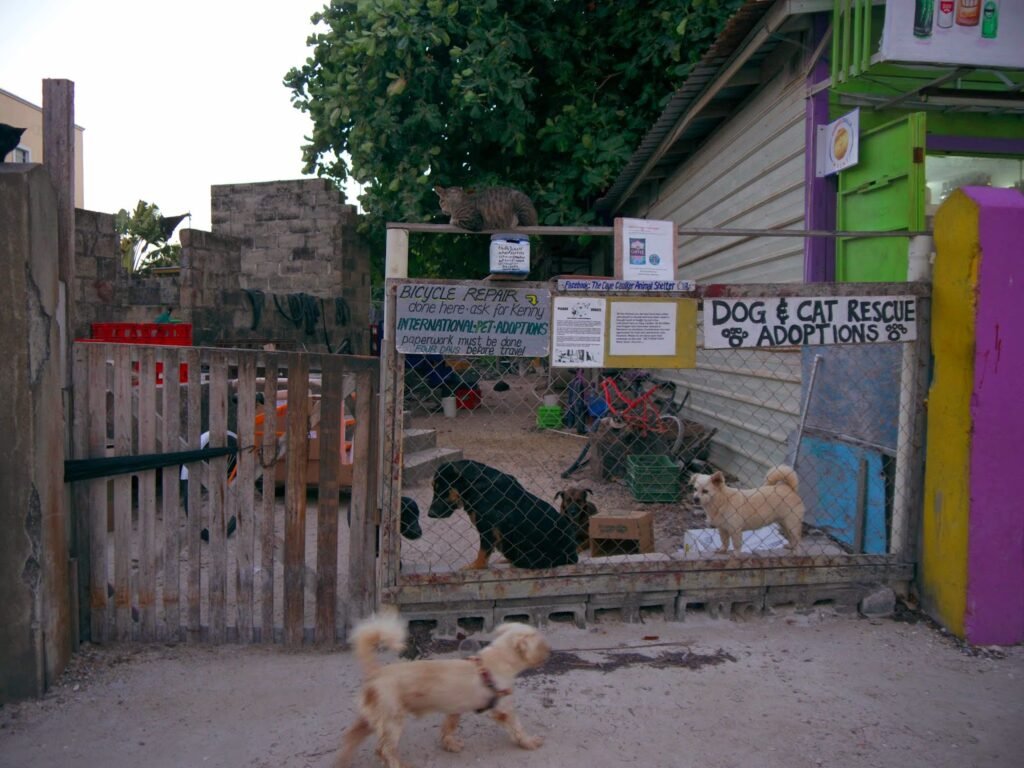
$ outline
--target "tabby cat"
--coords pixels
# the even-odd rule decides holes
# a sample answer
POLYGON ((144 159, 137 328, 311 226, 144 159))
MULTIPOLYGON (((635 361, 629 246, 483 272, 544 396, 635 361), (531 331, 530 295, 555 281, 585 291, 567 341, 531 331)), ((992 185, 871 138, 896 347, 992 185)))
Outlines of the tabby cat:
POLYGON ((534 205, 526 194, 518 190, 505 187, 482 188, 478 190, 437 186, 433 189, 438 195, 442 212, 450 216, 450 224, 470 231, 501 230, 522 226, 537 226, 538 218, 534 205))

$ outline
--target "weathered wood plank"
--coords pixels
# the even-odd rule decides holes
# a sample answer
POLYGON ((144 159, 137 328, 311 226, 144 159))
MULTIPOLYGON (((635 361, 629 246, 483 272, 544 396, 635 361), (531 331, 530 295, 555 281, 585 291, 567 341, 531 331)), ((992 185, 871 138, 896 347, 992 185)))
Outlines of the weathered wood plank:
POLYGON ((260 607, 260 638, 263 643, 274 643, 274 603, 276 492, 275 486, 277 431, 276 403, 278 380, 278 359, 276 355, 268 355, 265 360, 263 422, 263 430, 260 451, 262 475, 262 502, 259 510, 260 564, 259 597, 260 607))
MULTIPOLYGON (((207 482, 209 513, 208 521, 210 566, 209 570, 210 642, 217 644, 224 643, 227 638, 227 547, 226 528, 227 520, 225 512, 227 488, 228 457, 218 457, 209 461, 207 482)), ((228 368, 224 353, 214 352, 210 357, 209 414, 210 447, 222 447, 227 445, 227 424, 228 368)))
MULTIPOLYGON (((89 554, 90 572, 89 583, 90 631, 92 642, 101 644, 108 642, 110 615, 108 605, 107 586, 109 582, 108 569, 108 491, 111 481, 103 477, 89 481, 89 554)), ((88 391, 79 393, 78 398, 88 401, 88 457, 102 457, 106 456, 107 434, 107 362, 105 349, 99 345, 87 345, 88 391)))
MULTIPOLYGON (((137 476, 139 507, 138 517, 139 539, 139 555, 138 602, 140 639, 144 641, 156 640, 156 548, 155 535, 156 513, 156 471, 143 471, 137 476)), ((141 347, 138 352, 140 357, 138 390, 139 396, 138 419, 139 436, 138 449, 140 454, 153 454, 156 450, 156 375, 155 352, 153 347, 141 347)))
MULTIPOLYGON (((181 627, 180 598, 180 535, 181 517, 179 477, 179 469, 173 466, 162 468, 162 478, 161 512, 163 525, 163 578, 162 597, 164 637, 173 641, 178 640, 181 627)), ((163 357, 164 363, 162 395, 162 424, 161 439, 163 452, 181 451, 180 368, 180 351, 174 347, 168 347, 163 357)))
MULTIPOLYGON (((90 529, 89 508, 90 482, 78 482, 71 486, 71 514, 73 538, 70 547, 70 556, 74 558, 76 569, 74 576, 78 588, 73 600, 77 605, 77 612, 72 618, 74 625, 72 632, 72 649, 77 650, 81 639, 89 640, 90 626, 90 598, 89 589, 90 567, 90 529)), ((71 434, 71 459, 86 459, 89 455, 89 440, 88 365, 86 345, 74 344, 71 352, 72 360, 72 388, 73 392, 71 434)))
POLYGON ((342 360, 336 356, 323 360, 321 396, 320 422, 317 432, 319 439, 319 463, 317 525, 315 643, 333 643, 336 637, 338 562, 338 524, 339 464, 344 436, 342 399, 344 374, 342 360))
POLYGON ((299 646, 303 643, 306 506, 306 468, 308 452, 308 383, 309 371, 307 358, 299 356, 288 368, 288 399, 284 547, 284 641, 287 646, 299 646))
POLYGON ((398 583, 400 567, 400 540, 398 522, 400 501, 399 494, 402 485, 403 448, 402 444, 404 395, 404 363, 395 350, 395 344, 389 340, 395 339, 395 323, 397 286, 389 282, 385 298, 387 323, 384 333, 386 340, 382 340, 381 365, 383 370, 377 379, 382 382, 384 407, 382 432, 379 436, 378 464, 379 468, 378 477, 383 476, 381 505, 384 512, 381 533, 381 570, 382 588, 391 587, 398 583))
POLYGON ((376 389, 373 372, 360 372, 356 377, 355 431, 353 438, 353 482, 350 503, 349 603, 351 620, 366 617, 373 611, 376 601, 376 493, 374 467, 376 460, 374 435, 377 416, 376 389))
MULTIPOLYGON (((196 461, 188 466, 187 504, 188 516, 185 538, 188 552, 188 567, 186 585, 188 620, 188 642, 200 641, 201 620, 201 572, 202 550, 201 532, 203 515, 201 496, 202 464, 196 461)), ((200 355, 199 349, 191 348, 184 354, 190 371, 187 392, 187 444, 189 449, 199 449, 202 429, 201 423, 202 401, 200 355)))
POLYGON ((237 398, 237 433, 240 452, 237 457, 237 472, 231 495, 233 511, 238 522, 236 549, 236 558, 238 574, 237 615, 238 638, 240 643, 252 643, 254 620, 253 616, 255 533, 254 522, 254 446, 256 391, 256 358, 253 354, 239 356, 237 398))
MULTIPOLYGON (((113 479, 114 489, 114 594, 116 637, 117 641, 126 641, 132 638, 132 597, 130 584, 132 555, 131 475, 120 475, 113 479)), ((133 401, 131 359, 131 347, 124 345, 113 346, 114 372, 114 451, 116 456, 129 456, 132 452, 132 411, 133 401)))

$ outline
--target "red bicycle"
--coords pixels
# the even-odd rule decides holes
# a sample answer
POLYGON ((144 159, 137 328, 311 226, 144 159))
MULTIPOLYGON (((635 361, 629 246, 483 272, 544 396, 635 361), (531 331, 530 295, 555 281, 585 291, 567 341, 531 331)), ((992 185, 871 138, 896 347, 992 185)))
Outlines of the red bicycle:
POLYGON ((624 394, 614 377, 604 377, 600 383, 608 411, 608 415, 622 426, 629 428, 644 436, 650 433, 661 434, 671 431, 680 431, 680 421, 673 411, 675 386, 672 382, 656 383, 643 389, 643 382, 639 381, 634 384, 640 390, 639 394, 631 398, 624 394))

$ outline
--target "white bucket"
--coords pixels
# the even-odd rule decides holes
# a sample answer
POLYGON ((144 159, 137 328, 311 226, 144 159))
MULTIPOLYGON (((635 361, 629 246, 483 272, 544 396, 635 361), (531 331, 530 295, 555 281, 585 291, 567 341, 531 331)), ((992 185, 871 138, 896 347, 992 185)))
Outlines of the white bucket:
POLYGON ((455 418, 456 414, 456 398, 452 396, 442 398, 442 404, 444 416, 448 418, 455 418))
POLYGON ((543 402, 544 406, 551 407, 559 405, 559 395, 555 394, 545 394, 543 397, 543 402))

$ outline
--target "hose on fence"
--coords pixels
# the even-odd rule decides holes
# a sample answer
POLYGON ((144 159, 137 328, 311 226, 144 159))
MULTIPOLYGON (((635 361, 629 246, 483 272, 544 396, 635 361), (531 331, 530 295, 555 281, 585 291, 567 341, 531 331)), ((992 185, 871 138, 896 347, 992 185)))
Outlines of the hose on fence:
POLYGON ((256 330, 259 325, 265 300, 265 296, 263 292, 257 289, 243 289, 251 304, 252 308, 253 318, 250 330, 256 330))
POLYGON ((197 462, 238 453, 239 448, 235 447, 207 448, 167 453, 68 460, 64 461, 64 483, 131 473, 177 465, 197 462))

